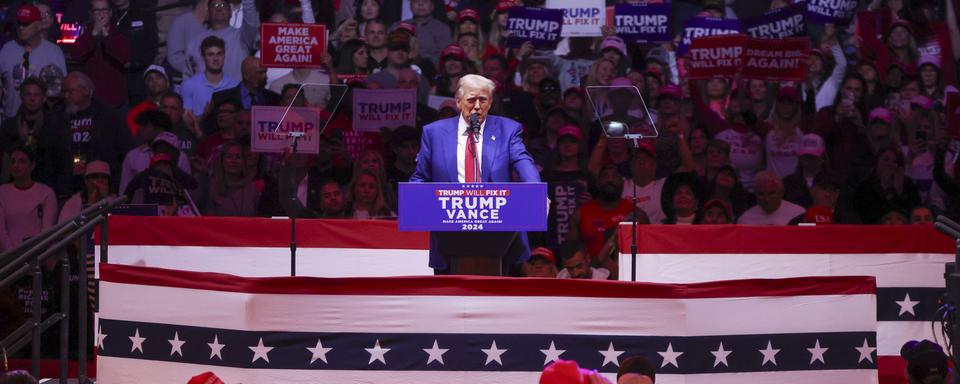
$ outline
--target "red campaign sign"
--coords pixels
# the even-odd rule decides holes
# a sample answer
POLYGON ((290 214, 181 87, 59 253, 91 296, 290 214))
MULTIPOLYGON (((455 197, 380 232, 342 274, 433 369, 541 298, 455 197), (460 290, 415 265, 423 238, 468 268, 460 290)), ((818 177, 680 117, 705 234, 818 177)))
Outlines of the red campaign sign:
POLYGON ((742 74, 744 78, 755 79, 785 81, 803 81, 805 75, 806 63, 809 47, 809 39, 804 37, 775 40, 748 38, 744 47, 743 70, 742 74))
POLYGON ((689 78, 694 79, 705 79, 719 77, 734 77, 742 67, 742 60, 746 36, 742 34, 722 35, 701 37, 693 39, 687 55, 689 78))
POLYGON ((262 23, 261 28, 261 53, 260 61, 262 67, 296 68, 322 68, 322 59, 326 49, 327 30, 324 24, 274 23, 262 23))
POLYGON ((946 121, 946 132, 948 136, 956 139, 960 139, 960 93, 956 92, 951 92, 946 94, 946 121))

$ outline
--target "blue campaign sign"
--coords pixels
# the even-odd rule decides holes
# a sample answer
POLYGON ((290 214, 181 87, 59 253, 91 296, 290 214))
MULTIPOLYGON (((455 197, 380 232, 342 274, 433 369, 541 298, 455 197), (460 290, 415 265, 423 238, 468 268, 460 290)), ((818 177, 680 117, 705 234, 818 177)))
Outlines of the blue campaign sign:
POLYGON ((536 49, 554 49, 560 39, 563 26, 563 11, 558 9, 523 7, 513 7, 508 11, 507 28, 507 48, 518 48, 528 41, 532 43, 536 49))
POLYGON ((399 188, 399 230, 404 231, 483 231, 487 232, 508 231, 547 231, 547 183, 494 183, 472 184, 450 183, 400 183, 399 188))
POLYGON ((636 41, 640 43, 667 42, 672 40, 670 25, 671 21, 671 11, 670 4, 616 4, 615 9, 615 27, 617 35, 628 41, 636 41))

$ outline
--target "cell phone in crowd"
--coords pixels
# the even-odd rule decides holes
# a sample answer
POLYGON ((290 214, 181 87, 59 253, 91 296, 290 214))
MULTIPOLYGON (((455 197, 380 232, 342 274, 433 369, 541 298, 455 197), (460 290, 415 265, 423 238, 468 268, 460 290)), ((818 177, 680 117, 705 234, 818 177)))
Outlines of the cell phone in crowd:
POLYGON ((844 90, 843 95, 842 105, 845 109, 849 109, 853 107, 854 101, 854 97, 852 93, 853 92, 845 91, 844 90))

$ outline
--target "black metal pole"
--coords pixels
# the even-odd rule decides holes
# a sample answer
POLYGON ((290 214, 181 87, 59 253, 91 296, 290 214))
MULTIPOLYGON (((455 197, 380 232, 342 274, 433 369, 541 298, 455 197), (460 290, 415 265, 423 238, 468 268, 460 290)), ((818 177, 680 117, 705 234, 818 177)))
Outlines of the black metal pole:
POLYGON ((103 213, 104 219, 100 225, 100 252, 99 263, 108 263, 108 233, 109 235, 108 227, 109 217, 108 213, 103 213))
MULTIPOLYGON (((77 259, 79 274, 77 294, 78 312, 78 380, 80 384, 86 384, 87 380, 87 354, 89 346, 88 343, 88 300, 87 251, 88 237, 83 235, 80 239, 77 255, 77 259)), ((106 227, 107 219, 105 216, 101 224, 101 257, 105 257, 106 251, 106 227)))
MULTIPOLYGON (((957 308, 960 303, 960 271, 958 271, 956 266, 960 266, 960 236, 955 240, 955 267, 948 279, 946 286, 949 288, 948 295, 952 302, 954 308, 957 308)), ((952 317, 955 319, 951 324, 950 334, 952 347, 951 354, 953 365, 955 367, 960 367, 960 337, 960 321, 957 321, 958 316, 955 312, 952 317)), ((955 371, 952 379, 953 384, 960 384, 960 376, 955 371)))
POLYGON ((637 190, 636 179, 630 178, 633 184, 632 191, 633 214, 632 217, 631 242, 631 281, 636 282, 636 274, 637 266, 636 268, 637 252, 637 241, 636 237, 637 227, 637 190))
POLYGON ((33 377, 40 377, 41 338, 42 331, 40 325, 42 319, 41 314, 42 278, 42 274, 40 258, 36 257, 31 261, 33 271, 31 306, 32 324, 33 322, 31 348, 32 370, 33 377))
POLYGON ((291 161, 294 162, 294 171, 292 175, 290 203, 291 208, 289 213, 291 221, 291 240, 290 244, 291 260, 290 264, 291 272, 291 276, 296 276, 296 254, 297 250, 296 229, 296 221, 298 213, 297 194, 298 187, 296 177, 296 159, 298 147, 298 142, 299 136, 293 136, 292 151, 291 161))
POLYGON ((69 359, 68 352, 69 348, 70 302, 70 260, 67 250, 62 250, 60 260, 60 281, 61 285, 60 290, 60 310, 62 317, 59 321, 60 328, 59 347, 59 375, 60 383, 66 383, 68 375, 68 363, 69 359))

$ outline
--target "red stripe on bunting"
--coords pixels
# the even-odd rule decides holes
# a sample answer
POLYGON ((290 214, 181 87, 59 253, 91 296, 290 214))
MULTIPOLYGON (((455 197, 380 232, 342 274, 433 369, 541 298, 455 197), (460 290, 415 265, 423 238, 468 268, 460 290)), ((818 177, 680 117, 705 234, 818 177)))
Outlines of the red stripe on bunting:
MULTIPOLYGON (((289 247, 291 226, 288 219, 229 217, 150 217, 110 216, 109 221, 109 245, 151 245, 174 246, 238 247, 289 247)), ((298 247, 311 248, 348 248, 428 250, 428 232, 398 232, 396 222, 375 220, 341 220, 301 219, 296 222, 298 247)))
POLYGON ((247 278, 224 274, 185 271, 121 265, 100 264, 101 281, 117 283, 258 294, 410 295, 461 296, 540 296, 618 298, 710 298, 733 297, 830 295, 875 294, 876 288, 875 278, 862 276, 840 277, 805 277, 801 278, 736 280, 691 284, 661 284, 606 281, 456 276, 353 278, 278 277, 262 278, 247 278))
MULTIPOLYGON (((638 253, 671 254, 766 254, 859 254, 882 253, 954 253, 954 241, 930 227, 920 226, 867 226, 845 225, 811 226, 765 226, 709 225, 679 226, 671 225, 639 225, 637 229, 638 253)), ((631 247, 630 224, 621 224, 619 235, 621 253, 628 253, 631 247)))

